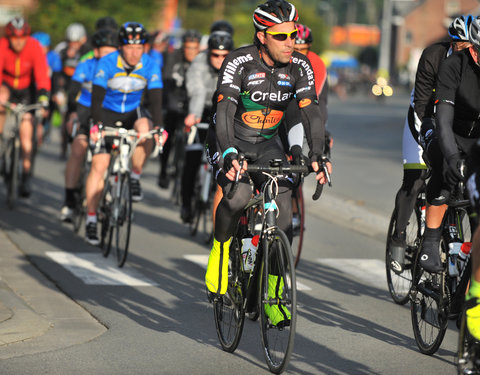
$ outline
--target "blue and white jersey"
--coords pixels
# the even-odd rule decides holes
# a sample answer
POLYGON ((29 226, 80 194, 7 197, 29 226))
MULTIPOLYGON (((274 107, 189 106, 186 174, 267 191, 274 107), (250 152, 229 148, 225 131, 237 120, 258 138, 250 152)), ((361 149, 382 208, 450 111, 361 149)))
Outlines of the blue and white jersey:
POLYGON ((78 64, 72 77, 72 80, 81 83, 81 91, 80 95, 77 100, 78 103, 87 107, 91 107, 92 82, 95 76, 96 71, 99 60, 95 58, 93 58, 84 61, 78 64))
POLYGON ((159 52, 157 50, 151 49, 149 53, 148 53, 150 57, 154 59, 157 65, 158 64, 159 66, 161 71, 163 68, 163 55, 159 52))
POLYGON ((143 54, 142 58, 135 68, 128 74, 123 64, 119 50, 106 56, 99 60, 93 84, 100 86, 106 89, 106 94, 103 103, 103 108, 120 113, 124 113, 134 111, 140 105, 142 94, 145 89, 150 89, 163 88, 161 73, 160 68, 150 56, 143 54))
POLYGON ((62 62, 59 54, 52 50, 47 53, 47 61, 49 66, 50 72, 50 77, 53 73, 60 72, 62 69, 62 62))

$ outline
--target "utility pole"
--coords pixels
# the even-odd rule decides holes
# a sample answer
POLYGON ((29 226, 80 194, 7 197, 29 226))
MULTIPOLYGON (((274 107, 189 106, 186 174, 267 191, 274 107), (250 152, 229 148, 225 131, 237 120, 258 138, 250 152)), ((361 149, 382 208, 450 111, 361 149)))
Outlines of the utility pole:
POLYGON ((381 37, 379 59, 379 66, 378 75, 384 78, 389 79, 390 70, 390 55, 391 45, 392 5, 392 0, 383 0, 383 9, 381 29, 381 37))

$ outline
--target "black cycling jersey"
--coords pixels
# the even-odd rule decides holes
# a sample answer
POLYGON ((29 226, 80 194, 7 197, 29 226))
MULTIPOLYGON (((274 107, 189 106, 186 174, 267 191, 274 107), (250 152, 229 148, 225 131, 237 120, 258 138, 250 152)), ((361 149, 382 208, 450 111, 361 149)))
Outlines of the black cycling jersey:
POLYGON ((436 43, 424 49, 418 64, 415 81, 414 100, 414 109, 417 116, 421 121, 425 117, 429 118, 433 117, 434 111, 434 92, 435 86, 438 76, 439 69, 441 64, 447 57, 449 53, 451 42, 439 42, 441 43, 436 43))
MULTIPOLYGON (((438 78, 436 94, 437 118, 437 126, 439 130, 439 140, 441 149, 446 159, 459 152, 458 146, 462 146, 458 141, 463 138, 466 139, 478 138, 480 134, 480 68, 473 59, 469 48, 453 54, 441 65, 438 78)), ((469 152, 465 148, 463 152, 469 152)))
POLYGON ((230 53, 225 60, 220 71, 216 94, 216 121, 215 128, 218 143, 222 152, 232 147, 242 150, 239 145, 244 142, 252 144, 262 143, 276 136, 288 105, 295 97, 297 100, 310 149, 310 155, 320 156, 323 152, 325 119, 320 110, 314 84, 313 70, 308 59, 302 54, 294 52, 289 63, 275 68, 270 67, 262 60, 260 50, 254 44, 236 50, 230 53))

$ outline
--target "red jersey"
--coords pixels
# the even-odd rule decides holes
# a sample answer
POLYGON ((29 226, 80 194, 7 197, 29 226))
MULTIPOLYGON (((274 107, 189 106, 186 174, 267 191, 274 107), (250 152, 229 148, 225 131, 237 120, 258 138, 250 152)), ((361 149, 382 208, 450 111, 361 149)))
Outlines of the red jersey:
POLYGON ((325 84, 327 77, 327 72, 326 67, 323 61, 316 53, 310 51, 306 54, 311 63, 314 73, 315 83, 315 87, 317 96, 319 96, 325 84))
POLYGON ((34 83, 37 91, 44 90, 49 92, 51 88, 51 82, 48 73, 48 66, 46 57, 38 41, 32 37, 28 37, 26 44, 22 51, 18 54, 11 49, 7 37, 0 38, 0 83, 5 83, 12 88, 18 90, 26 89, 34 83))

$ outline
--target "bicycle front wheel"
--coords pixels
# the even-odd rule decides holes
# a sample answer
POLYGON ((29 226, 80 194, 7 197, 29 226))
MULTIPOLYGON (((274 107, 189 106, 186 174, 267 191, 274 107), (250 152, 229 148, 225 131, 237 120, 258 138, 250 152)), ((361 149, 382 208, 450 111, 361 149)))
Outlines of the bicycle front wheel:
POLYGON ((260 269, 259 296, 260 326, 265 359, 271 372, 280 373, 286 369, 293 351, 294 340, 296 328, 297 310, 296 280, 295 275, 294 262, 289 242, 284 232, 277 229, 274 233, 267 236, 262 243, 263 250, 267 252, 268 262, 263 261, 260 269))
POLYGON ((118 267, 122 267, 124 265, 127 258, 129 245, 132 217, 132 202, 130 174, 123 174, 120 179, 119 183, 121 183, 120 194, 116 199, 114 206, 115 214, 114 212, 115 223, 114 228, 115 232, 116 248, 117 261, 118 267))
POLYGON ((228 285, 226 294, 215 297, 213 304, 214 308, 214 316, 216 327, 218 337, 223 350, 231 353, 235 351, 239 343, 243 330, 245 316, 243 304, 244 299, 240 283, 241 279, 240 252, 240 248, 238 240, 235 237, 232 241, 229 252, 229 274, 228 285))
POLYGON ((302 186, 300 184, 295 190, 295 192, 292 198, 292 209, 293 207, 292 225, 293 233, 292 246, 291 246, 293 253, 295 268, 297 267, 300 260, 301 253, 303 244, 303 240, 305 227, 305 212, 303 192, 302 186))
POLYGON ((419 264, 418 255, 414 271, 414 282, 411 303, 411 317, 414 334, 417 345, 419 349, 423 354, 432 355, 437 351, 441 344, 445 335, 448 323, 447 315, 443 305, 449 298, 448 293, 444 292, 445 288, 444 278, 444 274, 431 274, 423 270, 419 264))
POLYGON ((15 205, 17 197, 18 191, 19 168, 20 150, 20 141, 18 137, 16 137, 11 140, 7 150, 9 157, 8 167, 7 171, 8 175, 7 192, 7 204, 8 208, 13 209, 15 205))
POLYGON ((403 271, 401 273, 397 273, 391 269, 392 255, 390 249, 390 243, 396 224, 396 214, 395 210, 392 214, 389 226, 386 244, 386 253, 385 260, 387 283, 389 291, 394 302, 401 305, 408 303, 412 282, 413 265, 417 251, 418 253, 421 236, 421 213, 422 205, 417 203, 409 219, 406 229, 406 247, 403 271))

